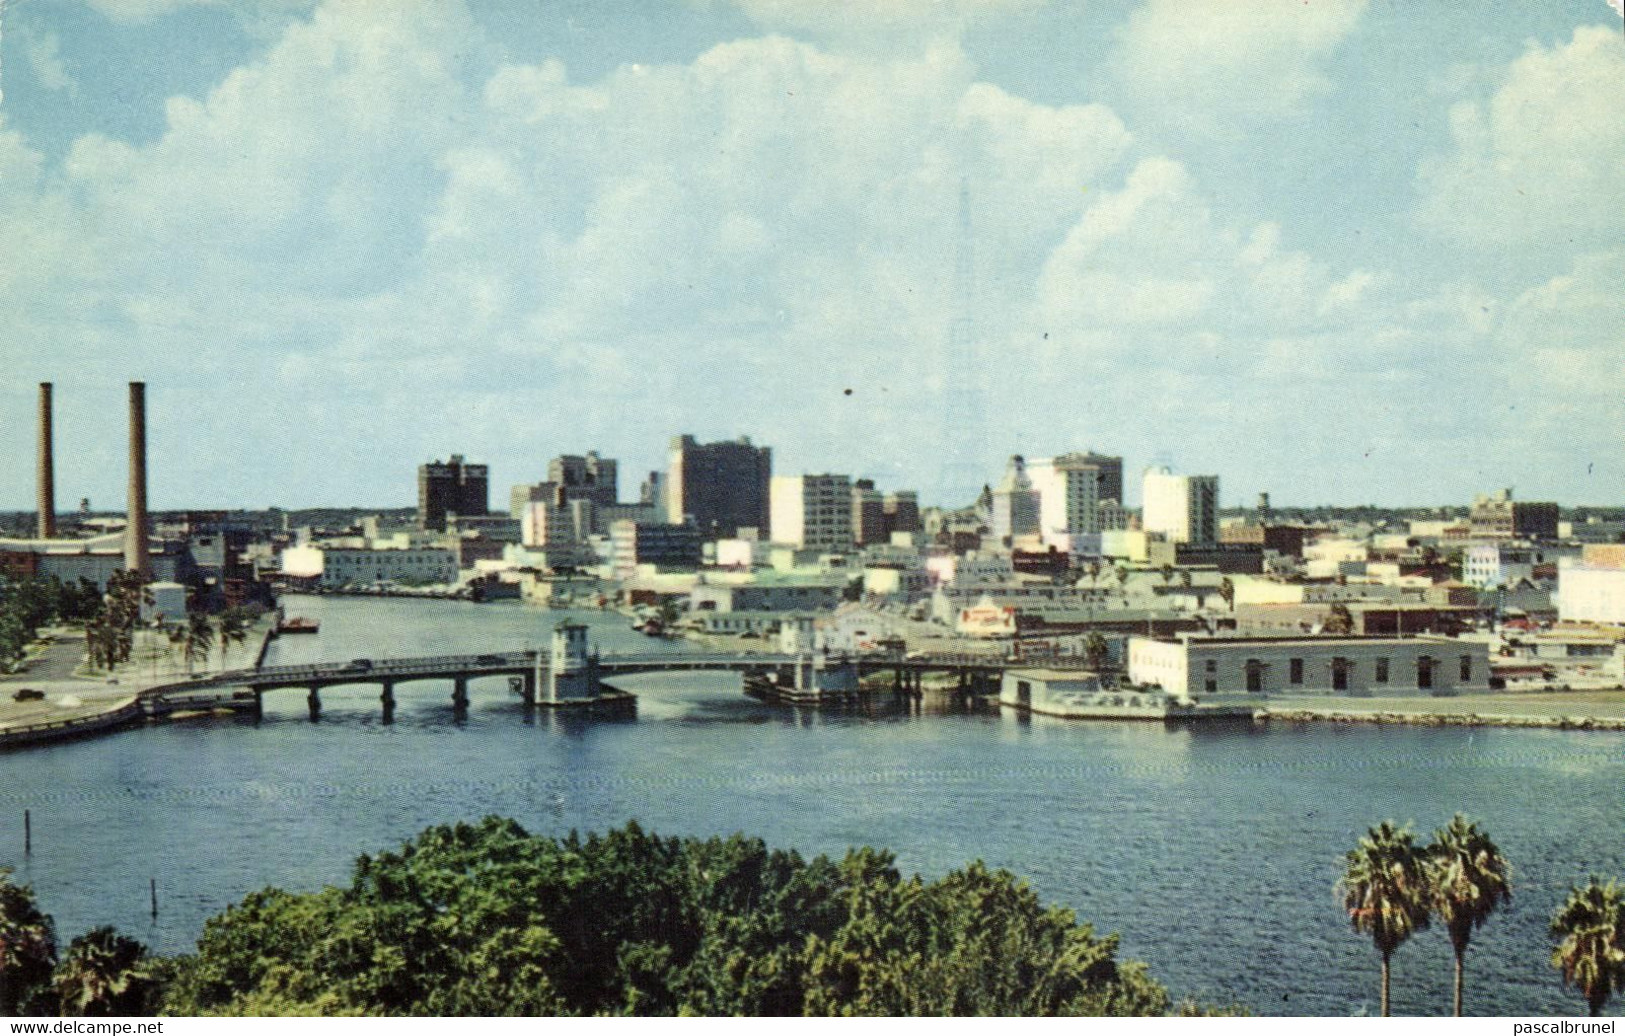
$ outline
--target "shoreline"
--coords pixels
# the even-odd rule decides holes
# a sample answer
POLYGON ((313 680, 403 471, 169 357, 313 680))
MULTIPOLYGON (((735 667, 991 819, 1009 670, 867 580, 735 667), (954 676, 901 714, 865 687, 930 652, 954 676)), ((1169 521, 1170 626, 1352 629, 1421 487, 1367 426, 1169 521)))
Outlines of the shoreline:
POLYGON ((1489 715, 1455 712, 1410 712, 1323 710, 1295 708, 1274 710, 1266 706, 1256 711, 1254 721, 1261 724, 1278 723, 1301 724, 1318 723, 1442 727, 1503 728, 1625 732, 1625 717, 1579 716, 1542 716, 1517 714, 1489 715))

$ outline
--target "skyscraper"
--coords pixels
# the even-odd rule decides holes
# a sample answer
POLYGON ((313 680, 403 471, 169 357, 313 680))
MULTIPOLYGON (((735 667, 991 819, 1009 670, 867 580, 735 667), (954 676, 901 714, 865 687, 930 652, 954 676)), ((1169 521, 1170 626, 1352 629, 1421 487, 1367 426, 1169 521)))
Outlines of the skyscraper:
POLYGON ((687 516, 705 539, 736 537, 740 529, 755 528, 764 541, 770 534, 771 491, 771 448, 753 446, 747 436, 733 442, 700 444, 690 435, 672 439, 666 485, 667 521, 681 525, 687 516))
POLYGON ((1005 477, 992 492, 992 535, 1001 540, 1039 532, 1039 496, 1027 474, 1023 458, 1017 455, 1010 458, 1005 477))
POLYGON ((1164 466, 1147 470, 1144 477, 1143 500, 1143 526, 1146 531, 1162 533, 1168 541, 1175 543, 1212 544, 1218 540, 1218 476, 1177 476, 1164 466))
POLYGON ((562 455, 549 461, 548 480, 563 487, 566 500, 586 499, 601 505, 609 506, 618 503, 618 466, 616 460, 599 457, 595 452, 588 452, 585 456, 562 455))
POLYGON ((778 476, 771 479, 772 526, 776 542, 790 544, 803 549, 836 552, 850 551, 854 541, 852 517, 852 486, 848 475, 818 475, 778 476))
POLYGON ((883 494, 876 490, 872 479, 857 479, 851 487, 851 527, 854 541, 860 546, 888 542, 889 536, 886 526, 883 494))
POLYGON ((1085 452, 1031 460, 1027 466, 1027 473, 1035 490, 1040 494, 1040 526, 1046 539, 1097 533, 1103 530, 1101 505, 1111 501, 1122 504, 1122 459, 1085 452))
POLYGON ((418 510, 418 525, 420 529, 438 531, 445 529, 447 515, 482 516, 488 514, 488 468, 482 464, 466 464, 462 455, 452 455, 447 463, 437 460, 420 466, 418 478, 419 499, 418 510))

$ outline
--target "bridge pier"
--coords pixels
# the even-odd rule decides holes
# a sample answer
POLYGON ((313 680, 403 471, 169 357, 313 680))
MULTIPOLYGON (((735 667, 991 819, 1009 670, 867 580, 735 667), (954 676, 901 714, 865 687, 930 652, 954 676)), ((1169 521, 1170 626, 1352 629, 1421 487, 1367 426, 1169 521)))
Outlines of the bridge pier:
POLYGON ((263 690, 258 687, 252 687, 254 704, 252 710, 252 716, 257 721, 263 719, 264 708, 263 703, 263 690))
POLYGON ((393 681, 385 680, 383 684, 380 699, 382 706, 382 721, 386 724, 392 723, 393 715, 396 705, 396 700, 393 681))
POLYGON ((458 712, 466 712, 469 706, 468 681, 467 677, 458 677, 453 680, 454 687, 453 692, 453 702, 454 710, 458 712))
POLYGON ((309 713, 309 718, 311 722, 316 722, 319 720, 322 706, 319 694, 318 687, 312 686, 309 690, 307 698, 307 705, 309 713))
POLYGON ((537 682, 533 671, 528 671, 522 676, 509 677, 509 688, 512 693, 519 696, 527 708, 533 708, 536 704, 536 690, 537 682))

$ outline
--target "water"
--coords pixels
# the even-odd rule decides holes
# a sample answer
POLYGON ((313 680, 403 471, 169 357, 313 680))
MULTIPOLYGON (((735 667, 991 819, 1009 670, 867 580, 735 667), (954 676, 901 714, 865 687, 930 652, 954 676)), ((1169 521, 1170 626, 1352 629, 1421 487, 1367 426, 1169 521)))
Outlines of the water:
MULTIPOLYGON (((1625 876, 1625 734, 1575 732, 1319 726, 1223 731, 1022 719, 1008 713, 842 716, 766 706, 742 697, 735 677, 698 674, 627 681, 641 698, 635 722, 526 715, 501 678, 474 682, 466 722, 455 721, 448 682, 402 684, 394 725, 381 724, 376 686, 325 690, 321 723, 308 722, 302 691, 269 694, 265 720, 181 723, 0 756, 0 864, 14 866, 56 919, 61 939, 109 922, 168 953, 190 949, 205 919, 266 884, 303 891, 346 882, 356 855, 394 846, 429 825, 502 813, 540 834, 606 828, 634 819, 663 834, 749 833, 809 855, 868 843, 893 849, 904 871, 936 876, 976 858, 1023 875, 1046 901, 1066 904, 1101 931, 1122 932, 1124 955, 1145 960, 1177 996, 1244 1005, 1259 1013, 1345 1014, 1377 1010, 1378 960, 1367 939, 1350 931, 1332 891, 1344 853, 1377 820, 1413 821, 1425 838, 1459 809, 1480 822, 1514 863, 1515 901, 1476 935, 1468 961, 1468 1011, 1480 1014, 1579 1013, 1584 1005, 1550 967, 1547 922, 1570 885, 1592 873, 1625 876), (22 857, 22 809, 33 810, 34 853, 22 857), (159 880, 160 917, 149 918, 148 878, 159 880)), ((270 664, 542 646, 560 615, 507 604, 289 597, 289 612, 321 619, 320 635, 279 640, 270 664)), ((1451 954, 1444 932, 1417 936, 1394 957, 1395 1012, 1449 1013, 1451 954)), ((603 650, 655 649, 619 616, 583 615, 603 650)))

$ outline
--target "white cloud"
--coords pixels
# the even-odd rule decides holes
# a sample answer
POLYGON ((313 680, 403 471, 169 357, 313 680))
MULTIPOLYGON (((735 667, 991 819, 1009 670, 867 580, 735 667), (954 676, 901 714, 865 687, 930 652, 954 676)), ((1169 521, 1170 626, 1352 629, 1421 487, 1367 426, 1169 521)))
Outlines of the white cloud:
POLYGON ((1147 112, 1160 120, 1200 130, 1213 130, 1242 123, 1285 118, 1298 114, 1310 100, 1332 88, 1320 69, 1325 60, 1355 27, 1368 0, 1317 0, 1313 3, 1238 3, 1231 0, 1147 0, 1131 16, 1121 31, 1111 66, 1147 112))
POLYGON ((38 85, 50 92, 67 92, 71 96, 77 93, 77 82, 67 69, 61 57, 59 36, 54 32, 36 32, 13 30, 14 37, 21 40, 23 53, 38 85))
MULTIPOLYGON (((670 434, 751 435, 776 447, 781 468, 904 471, 930 495, 940 443, 944 340, 953 310, 959 184, 972 193, 981 375, 1000 419, 989 457, 1091 446, 1143 459, 1171 443, 1192 443, 1216 470, 1262 441, 1311 444, 1354 459, 1380 446, 1362 485, 1392 477, 1398 446, 1466 448, 1483 429, 1441 416, 1440 389, 1499 396, 1506 383, 1499 324, 1507 307, 1472 286, 1398 286, 1380 270, 1337 268, 1273 222, 1239 223, 1185 165, 1146 152, 1115 112, 1100 105, 1042 105, 980 80, 959 46, 943 40, 885 55, 771 36, 717 45, 686 64, 625 66, 583 85, 557 60, 487 69, 479 27, 455 4, 334 4, 316 10, 203 98, 170 100, 164 134, 147 145, 85 136, 56 167, 1 126, 0 254, 29 255, 29 264, 0 264, 0 323, 29 348, 0 357, 26 381, 76 367, 149 377, 156 395, 188 408, 188 437, 163 454, 173 470, 219 468, 219 447, 254 422, 295 428, 302 441, 366 443, 366 450, 270 453, 249 478, 313 500, 386 499, 428 454, 455 449, 492 463, 496 481, 534 478, 536 458, 570 448, 646 457, 670 434), (209 395, 228 383, 254 386, 227 408, 209 395)), ((1530 328, 1605 289, 1604 268, 1547 285, 1511 307, 1530 328)), ((1550 370, 1584 371, 1598 353, 1576 333, 1551 343, 1550 370)), ((1246 461, 1286 483, 1305 453, 1246 461)), ((1535 402, 1557 398, 1558 385, 1538 382, 1535 402)))
POLYGON ((1568 43, 1550 47, 1534 43, 1507 68, 1501 87, 1486 102, 1461 101, 1449 112, 1453 149, 1423 162, 1419 177, 1419 220, 1436 233, 1478 244, 1581 242, 1600 244, 1618 239, 1625 230, 1625 125, 1619 114, 1620 83, 1625 83, 1625 55, 1618 32, 1600 27, 1580 27, 1568 43))
POLYGON ((1049 0, 731 0, 751 20, 768 29, 794 32, 843 47, 873 50, 894 45, 903 40, 918 40, 936 37, 957 38, 970 23, 1005 12, 1044 5, 1049 0))

